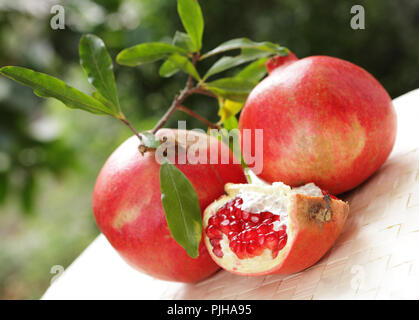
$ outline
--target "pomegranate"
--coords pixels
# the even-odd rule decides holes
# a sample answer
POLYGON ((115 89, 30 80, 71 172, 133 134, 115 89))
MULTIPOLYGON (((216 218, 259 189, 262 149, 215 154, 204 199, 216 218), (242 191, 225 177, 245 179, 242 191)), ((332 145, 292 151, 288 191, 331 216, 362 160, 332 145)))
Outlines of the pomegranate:
POLYGON ((222 197, 213 203, 206 209, 204 215, 205 241, 212 258, 223 268, 236 274, 256 276, 275 273, 286 274, 298 272, 316 263, 331 247, 340 233, 346 220, 349 210, 348 204, 326 193, 312 183, 293 189, 279 181, 269 185, 235 184, 226 184, 227 195, 222 197))
MULTIPOLYGON (((101 170, 96 182, 93 197, 93 210, 98 226, 111 244, 126 261, 135 268, 155 277, 166 280, 188 282, 194 282, 204 278, 216 271, 218 267, 211 258, 202 241, 199 250, 199 257, 195 259, 189 257, 185 250, 174 240, 169 231, 162 205, 159 177, 159 164, 156 160, 154 152, 147 152, 142 156, 138 150, 139 142, 136 137, 131 137, 115 150, 101 170)), ((196 191, 201 209, 202 210, 222 194, 225 183, 231 181, 243 184, 246 180, 240 164, 233 164, 233 156, 226 146, 217 140, 204 134, 191 131, 162 129, 156 135, 161 138, 166 137, 169 133, 174 135, 178 148, 185 148, 187 152, 193 146, 195 152, 202 148, 208 155, 218 150, 219 158, 225 151, 230 158, 229 164, 221 164, 220 158, 216 164, 192 164, 187 161, 182 165, 178 157, 172 158, 168 157, 187 177, 196 191), (186 135, 186 143, 182 144, 178 138, 180 134, 186 135), (199 137, 201 142, 194 143, 199 137)))
MULTIPOLYGON (((338 194, 356 187, 370 176, 382 165, 389 155, 394 145, 396 133, 396 116, 390 96, 375 78, 362 68, 343 60, 326 56, 316 56, 299 59, 291 53, 286 57, 274 57, 266 63, 270 75, 255 87, 248 97, 239 119, 239 127, 243 141, 244 129, 250 129, 250 134, 254 136, 255 129, 263 129, 263 153, 255 155, 257 161, 262 161, 263 167, 257 174, 266 182, 281 181, 291 186, 299 186, 312 181, 320 187, 329 191, 333 194, 338 194)), ((255 149, 253 145, 251 148, 243 148, 244 160, 248 162, 255 149)), ((250 167, 254 164, 248 163, 250 167)))

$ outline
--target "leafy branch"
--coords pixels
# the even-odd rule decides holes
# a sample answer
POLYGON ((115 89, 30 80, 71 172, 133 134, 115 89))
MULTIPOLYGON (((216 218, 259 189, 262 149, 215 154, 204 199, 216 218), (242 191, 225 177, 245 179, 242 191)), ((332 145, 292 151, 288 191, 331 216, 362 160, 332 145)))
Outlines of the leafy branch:
MULTIPOLYGON (((171 43, 160 42, 142 43, 123 50, 115 57, 119 64, 132 67, 163 60, 159 70, 159 75, 168 78, 179 72, 187 74, 185 86, 174 98, 168 109, 150 132, 138 132, 127 119, 121 110, 113 68, 113 62, 102 40, 95 35, 89 34, 82 36, 79 45, 80 63, 89 81, 96 90, 90 95, 68 85, 59 79, 49 75, 21 67, 11 66, 0 68, 1 74, 15 81, 32 88, 37 96, 48 98, 55 98, 68 107, 84 110, 95 114, 113 116, 127 126, 140 141, 139 150, 141 154, 158 148, 161 142, 154 134, 165 125, 176 110, 181 111, 199 120, 211 128, 222 128, 230 130, 238 128, 236 115, 240 112, 249 93, 253 88, 267 73, 266 62, 273 55, 288 56, 288 49, 270 42, 255 42, 246 38, 238 38, 227 41, 201 55, 204 21, 202 11, 197 0, 177 0, 177 10, 183 26, 186 32, 176 31, 171 43), (215 98, 219 105, 218 114, 221 120, 215 125, 184 105, 185 99, 194 94, 209 96, 215 98), (222 56, 201 76, 195 67, 203 60, 223 53, 240 50, 236 56, 222 56), (211 81, 207 79, 247 63, 248 65, 232 76, 222 77, 211 81)), ((200 209, 197 195, 187 178, 176 166, 165 159, 160 168, 160 184, 162 195, 162 203, 171 234, 178 243, 183 246, 191 257, 197 257, 202 230, 200 209)))

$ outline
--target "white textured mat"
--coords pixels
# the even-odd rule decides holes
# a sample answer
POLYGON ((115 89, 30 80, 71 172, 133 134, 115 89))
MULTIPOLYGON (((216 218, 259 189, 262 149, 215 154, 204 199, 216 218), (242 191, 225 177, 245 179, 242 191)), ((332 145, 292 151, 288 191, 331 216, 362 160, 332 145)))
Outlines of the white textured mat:
POLYGON ((350 202, 351 211, 343 232, 335 245, 323 259, 312 267, 300 273, 288 276, 241 277, 222 271, 202 282, 190 285, 160 281, 140 273, 125 264, 102 234, 97 238, 46 292, 43 299, 419 299, 419 88, 394 100, 398 118, 398 133, 395 149, 386 163, 374 176, 347 196, 346 200, 350 202))

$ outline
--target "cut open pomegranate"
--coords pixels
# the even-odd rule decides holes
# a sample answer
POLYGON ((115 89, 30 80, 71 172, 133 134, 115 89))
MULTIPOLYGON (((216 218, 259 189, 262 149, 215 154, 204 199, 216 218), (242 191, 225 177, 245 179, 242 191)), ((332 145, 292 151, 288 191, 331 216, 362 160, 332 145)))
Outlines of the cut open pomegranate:
POLYGON ((213 203, 205 210, 204 217, 205 241, 208 249, 215 262, 225 269, 238 274, 249 275, 256 275, 276 273, 292 273, 300 271, 312 265, 320 259, 334 243, 342 229, 347 217, 349 210, 348 204, 326 193, 312 183, 293 189, 280 182, 276 182, 271 185, 253 184, 227 184, 225 188, 227 194, 213 203))

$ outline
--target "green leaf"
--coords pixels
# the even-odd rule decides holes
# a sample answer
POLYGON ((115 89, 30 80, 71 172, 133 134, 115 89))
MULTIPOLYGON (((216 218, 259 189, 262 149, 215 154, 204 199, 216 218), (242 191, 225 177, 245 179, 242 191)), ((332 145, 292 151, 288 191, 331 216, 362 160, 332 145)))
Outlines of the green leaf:
POLYGON ((180 71, 180 69, 172 62, 168 60, 166 60, 161 66, 159 70, 159 75, 166 78, 170 77, 180 71))
POLYGON ((233 39, 223 43, 207 53, 201 56, 201 60, 213 55, 221 53, 226 51, 238 49, 245 49, 243 48, 251 49, 255 49, 267 51, 273 54, 283 55, 284 56, 288 55, 289 51, 288 49, 277 44, 270 42, 264 41, 266 42, 254 42, 247 38, 236 38, 238 39, 233 39))
POLYGON ((267 69, 266 64, 269 59, 270 58, 266 57, 255 61, 247 66, 238 73, 235 77, 257 82, 261 80, 267 73, 267 69))
POLYGON ((122 65, 133 66, 139 65, 144 63, 148 63, 160 60, 166 58, 173 53, 177 53, 187 55, 187 51, 185 49, 175 46, 171 44, 160 42, 154 42, 152 43, 145 43, 141 44, 122 50, 117 56, 117 62, 122 65))
POLYGON ((190 60, 186 57, 176 53, 169 56, 168 60, 173 66, 186 73, 192 75, 195 79, 200 80, 200 77, 196 69, 190 60))
POLYGON ((212 92, 218 96, 235 101, 244 102, 250 92, 256 84, 256 82, 245 80, 247 79, 236 78, 224 78, 203 84, 204 87, 212 92))
POLYGON ((109 109, 113 109, 114 108, 112 102, 107 99, 108 98, 103 97, 100 93, 96 91, 91 94, 93 98, 94 98, 99 101, 104 105, 108 107, 109 109))
POLYGON ((204 22, 202 12, 199 4, 197 0, 178 0, 177 5, 178 12, 181 19, 183 25, 185 29, 189 35, 193 44, 193 51, 197 52, 201 49, 202 45, 202 39, 204 27, 204 22))
POLYGON ((194 50, 194 44, 191 39, 189 35, 186 33, 178 31, 177 30, 173 39, 172 44, 176 46, 184 49, 192 53, 194 50))
POLYGON ((161 164, 160 171, 160 185, 162 196, 162 203, 165 213, 167 221, 171 234, 178 244, 182 246, 191 257, 196 258, 199 254, 199 245, 202 233, 202 221, 201 212, 197 195, 192 185, 186 177, 176 166, 166 160, 161 164))
POLYGON ((98 100, 66 84, 61 80, 46 74, 34 71, 26 68, 13 66, 7 66, 0 69, 0 73, 9 78, 24 85, 31 87, 36 95, 46 98, 49 97, 54 98, 64 103, 67 107, 81 109, 96 114, 108 114, 116 117, 120 116, 111 109, 109 107, 98 100))
POLYGON ((229 56, 225 56, 219 59, 207 72, 203 78, 206 79, 211 76, 226 70, 256 59, 259 59, 271 55, 272 53, 268 51, 257 50, 253 49, 243 49, 241 54, 233 57, 229 56))
POLYGON ((92 34, 82 35, 79 46, 80 63, 87 75, 89 81, 98 91, 102 97, 111 102, 110 106, 117 115, 121 112, 115 80, 113 70, 113 65, 112 60, 102 40, 98 37, 92 34))
POLYGON ((140 134, 142 138, 142 142, 146 147, 154 149, 158 148, 160 145, 160 141, 155 135, 150 132, 142 132, 140 134))

